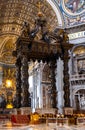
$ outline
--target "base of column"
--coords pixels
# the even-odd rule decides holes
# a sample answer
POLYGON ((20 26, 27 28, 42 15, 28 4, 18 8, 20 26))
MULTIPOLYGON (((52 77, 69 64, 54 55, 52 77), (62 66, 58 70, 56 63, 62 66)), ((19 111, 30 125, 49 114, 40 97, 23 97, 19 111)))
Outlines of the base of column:
POLYGON ((19 114, 19 109, 15 108, 12 110, 12 114, 16 115, 19 114))
POLYGON ((73 108, 71 107, 64 107, 64 115, 73 115, 73 108))
POLYGON ((31 107, 24 107, 20 108, 21 115, 29 115, 32 111, 31 107))
POLYGON ((55 108, 39 108, 35 109, 35 113, 36 112, 40 114, 43 114, 48 113, 57 114, 57 109, 55 108))

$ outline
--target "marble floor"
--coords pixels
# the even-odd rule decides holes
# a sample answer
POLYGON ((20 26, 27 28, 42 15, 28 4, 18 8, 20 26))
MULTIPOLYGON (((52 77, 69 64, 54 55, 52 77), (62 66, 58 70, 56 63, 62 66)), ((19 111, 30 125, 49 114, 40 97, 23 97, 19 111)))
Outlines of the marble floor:
POLYGON ((18 125, 14 124, 13 124, 9 121, 0 121, 0 130, 85 130, 85 124, 74 125, 70 126, 66 124, 64 125, 58 125, 54 123, 52 124, 46 124, 32 125, 24 125, 16 124, 18 125))

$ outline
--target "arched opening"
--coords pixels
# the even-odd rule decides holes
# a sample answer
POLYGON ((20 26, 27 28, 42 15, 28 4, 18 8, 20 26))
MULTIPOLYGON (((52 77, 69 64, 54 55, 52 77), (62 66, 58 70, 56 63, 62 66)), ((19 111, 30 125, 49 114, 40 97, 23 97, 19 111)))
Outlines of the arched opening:
POLYGON ((79 110, 85 110, 85 89, 79 89, 75 94, 75 99, 76 109, 79 110))
POLYGON ((75 46, 74 45, 72 52, 71 58, 72 62, 72 74, 85 74, 85 45, 83 44, 75 46))

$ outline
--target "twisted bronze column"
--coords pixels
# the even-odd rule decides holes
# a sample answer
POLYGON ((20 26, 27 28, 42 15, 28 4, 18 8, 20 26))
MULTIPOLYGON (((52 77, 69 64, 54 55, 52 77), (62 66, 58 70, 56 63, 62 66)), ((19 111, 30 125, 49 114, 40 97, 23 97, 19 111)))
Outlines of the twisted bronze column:
POLYGON ((20 108, 21 106, 21 61, 18 57, 16 61, 16 62, 15 66, 16 64, 16 98, 15 101, 16 99, 15 103, 16 102, 15 106, 16 108, 20 108))
POLYGON ((30 102, 29 104, 30 98, 29 100, 30 96, 29 92, 28 88, 29 90, 28 77, 29 79, 28 70, 28 60, 26 55, 23 55, 22 58, 22 62, 21 60, 22 65, 21 70, 21 81, 22 95, 22 99, 21 103, 22 107, 30 107, 30 102))
POLYGON ((64 68, 63 72, 64 76, 63 78, 64 84, 64 89, 63 87, 64 91, 64 107, 70 107, 70 89, 69 76, 69 72, 67 71, 69 71, 68 67, 68 63, 69 59, 68 49, 65 48, 64 57, 63 55, 64 68))
POLYGON ((51 98, 52 108, 56 108, 57 107, 57 103, 56 99, 57 97, 56 84, 56 78, 55 80, 56 76, 55 71, 57 66, 56 61, 57 60, 51 60, 50 63, 50 68, 51 82, 51 98))

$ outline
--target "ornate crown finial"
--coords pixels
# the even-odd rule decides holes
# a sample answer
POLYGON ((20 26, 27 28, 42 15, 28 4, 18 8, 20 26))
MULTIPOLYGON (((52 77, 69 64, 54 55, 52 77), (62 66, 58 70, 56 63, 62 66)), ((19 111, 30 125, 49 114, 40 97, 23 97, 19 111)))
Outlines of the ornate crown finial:
POLYGON ((41 10, 42 5, 40 1, 37 3, 38 11, 38 16, 41 17, 44 15, 42 13, 41 10))

